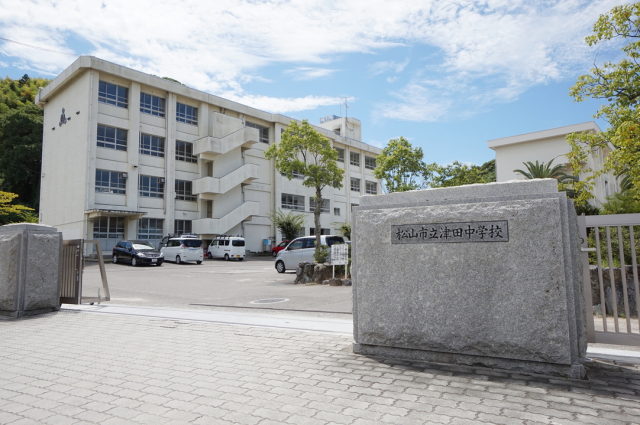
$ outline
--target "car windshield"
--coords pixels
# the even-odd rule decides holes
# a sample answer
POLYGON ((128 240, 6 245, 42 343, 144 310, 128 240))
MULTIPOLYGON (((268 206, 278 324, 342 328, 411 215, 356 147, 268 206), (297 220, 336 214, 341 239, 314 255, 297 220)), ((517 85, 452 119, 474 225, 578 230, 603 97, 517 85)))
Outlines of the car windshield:
POLYGON ((202 241, 198 239, 185 239, 181 242, 187 247, 192 248, 198 248, 202 245, 202 241))
POLYGON ((280 247, 286 247, 288 245, 289 241, 284 241, 286 242, 282 242, 277 246, 280 247))
POLYGON ((142 243, 138 242, 139 243, 133 243, 132 245, 134 250, 145 250, 156 249, 151 244, 146 242, 142 243))
POLYGON ((245 241, 243 240, 233 240, 232 242, 232 246, 235 246, 240 247, 245 246, 245 241))
POLYGON ((336 243, 345 243, 344 240, 344 238, 340 236, 335 236, 331 237, 327 237, 326 239, 326 242, 329 247, 336 243))

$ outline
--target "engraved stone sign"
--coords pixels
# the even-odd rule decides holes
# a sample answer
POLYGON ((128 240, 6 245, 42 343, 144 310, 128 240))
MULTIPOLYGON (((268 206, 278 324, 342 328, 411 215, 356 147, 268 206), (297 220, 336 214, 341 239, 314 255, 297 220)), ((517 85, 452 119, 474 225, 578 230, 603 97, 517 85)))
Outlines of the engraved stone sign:
POLYGON ((391 244, 439 243, 489 242, 509 242, 508 220, 500 220, 498 221, 455 222, 445 223, 413 224, 403 225, 391 225, 391 231, 392 233, 391 244))
POLYGON ((348 245, 344 244, 335 244, 331 246, 331 265, 348 265, 348 245))

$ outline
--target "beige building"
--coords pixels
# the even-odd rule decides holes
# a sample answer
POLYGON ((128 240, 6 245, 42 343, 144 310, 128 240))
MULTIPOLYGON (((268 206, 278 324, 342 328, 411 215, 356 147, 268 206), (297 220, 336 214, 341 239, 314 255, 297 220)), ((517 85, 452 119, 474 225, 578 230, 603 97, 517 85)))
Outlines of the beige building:
MULTIPOLYGON (((264 251, 266 239, 272 244, 282 239, 266 215, 274 210, 294 210, 306 215, 305 236, 313 233, 313 189, 304 187, 300 179, 288 180, 276 171, 273 162, 265 159, 263 153, 270 144, 277 143, 291 119, 282 115, 268 113, 166 80, 92 57, 82 56, 37 94, 36 103, 44 109, 43 153, 40 208, 40 222, 60 228, 65 239, 99 239, 103 250, 110 250, 119 239, 147 239, 156 244, 165 234, 193 232, 205 239, 212 239, 219 234, 245 235, 248 251, 264 251)), ((316 129, 329 138, 340 153, 340 164, 346 171, 343 189, 326 188, 323 193, 326 200, 321 217, 322 233, 336 233, 336 223, 350 221, 351 207, 358 204, 361 193, 380 193, 381 187, 372 172, 380 149, 361 142, 361 126, 358 120, 332 116, 325 119, 316 129)))
MULTIPOLYGON (((576 132, 602 132, 594 121, 535 132, 488 141, 488 147, 494 150, 496 155, 496 172, 497 182, 502 182, 510 180, 525 179, 522 175, 513 171, 517 169, 528 171, 523 163, 537 161, 547 163, 553 159, 553 165, 564 165, 568 174, 572 174, 572 167, 566 155, 571 149, 566 139, 567 135, 576 132)), ((594 205, 599 207, 606 201, 606 197, 619 190, 619 183, 612 172, 595 178, 595 185, 593 193, 594 197, 590 202, 594 205)), ((600 150, 596 153, 589 156, 585 167, 597 171, 602 169, 604 157, 614 148, 611 146, 603 152, 600 150)))

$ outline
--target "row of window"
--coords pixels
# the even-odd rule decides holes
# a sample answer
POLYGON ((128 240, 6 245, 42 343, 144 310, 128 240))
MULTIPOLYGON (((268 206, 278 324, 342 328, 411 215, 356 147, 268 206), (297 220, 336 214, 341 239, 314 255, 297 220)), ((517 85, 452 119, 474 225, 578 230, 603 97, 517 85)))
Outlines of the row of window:
MULTIPOLYGON (((128 108, 128 88, 103 81, 99 81, 99 102, 123 108, 128 108)), ((140 112, 151 115, 161 117, 165 117, 165 111, 166 99, 148 93, 140 92, 140 112)), ((176 107, 176 121, 198 126, 198 108, 192 106, 177 102, 176 107)), ((255 128, 259 130, 259 141, 265 143, 269 143, 269 128, 252 123, 246 122, 247 126, 255 128)))
MULTIPOLYGON (((377 183, 375 182, 365 181, 365 193, 368 194, 377 194, 377 183)), ((361 190, 361 180, 357 178, 351 178, 350 181, 350 187, 351 191, 360 192, 361 190)))
MULTIPOLYGON (((96 176, 95 191, 99 193, 126 194, 126 173, 96 169, 96 176)), ((164 198, 164 193, 165 179, 161 177, 139 175, 139 196, 151 198, 164 198)), ((175 180, 176 199, 188 201, 197 201, 197 196, 192 193, 192 181, 175 180)))
MULTIPOLYGON (((125 227, 125 221, 124 217, 100 217, 94 219, 93 230, 93 237, 96 239, 124 239, 125 227)), ((164 219, 143 218, 138 220, 138 232, 137 239, 148 240, 162 239, 163 235, 163 229, 164 219)), ((192 229, 192 220, 174 220, 174 231, 178 234, 191 233, 192 229)))
MULTIPOLYGON (((372 170, 376 168, 376 157, 370 157, 365 155, 365 168, 372 170)), ((360 154, 355 152, 350 152, 350 165, 360 166, 360 154)), ((338 162, 344 162, 345 158, 345 149, 336 147, 334 148, 338 153, 338 162)))
MULTIPOLYGON (((300 195, 281 193, 281 209, 291 209, 301 211, 305 211, 305 196, 300 195)), ((330 199, 323 199, 323 204, 321 208, 321 213, 330 213, 330 199)), ((312 197, 310 197, 310 204, 309 211, 311 212, 315 211, 315 199, 312 197)), ((341 216, 341 212, 340 208, 333 207, 334 216, 341 216)), ((352 211, 354 206, 359 206, 356 204, 351 204, 351 209, 352 211)))
MULTIPOLYGON (((104 148, 125 151, 127 150, 127 130, 117 128, 99 124, 97 130, 97 146, 104 148)), ((140 154, 161 157, 165 157, 165 138, 144 133, 140 133, 140 137, 139 150, 140 154)), ((197 163, 197 158, 193 153, 193 144, 188 142, 180 141, 176 141, 176 146, 175 159, 187 162, 197 163)))

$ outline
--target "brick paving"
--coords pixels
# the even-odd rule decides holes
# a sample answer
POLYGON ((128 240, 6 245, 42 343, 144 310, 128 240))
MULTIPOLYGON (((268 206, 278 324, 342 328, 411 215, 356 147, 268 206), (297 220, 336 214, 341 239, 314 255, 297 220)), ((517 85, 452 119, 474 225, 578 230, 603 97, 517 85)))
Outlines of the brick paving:
POLYGON ((636 424, 640 423, 640 366, 593 362, 588 365, 590 381, 576 381, 495 371, 477 368, 383 360, 354 355, 351 351, 352 337, 341 335, 259 327, 248 327, 182 320, 61 311, 54 314, 16 320, 0 320, 0 424, 241 424, 258 425, 281 424, 346 424, 350 425, 399 424, 636 424))

